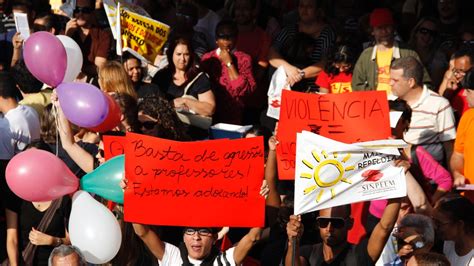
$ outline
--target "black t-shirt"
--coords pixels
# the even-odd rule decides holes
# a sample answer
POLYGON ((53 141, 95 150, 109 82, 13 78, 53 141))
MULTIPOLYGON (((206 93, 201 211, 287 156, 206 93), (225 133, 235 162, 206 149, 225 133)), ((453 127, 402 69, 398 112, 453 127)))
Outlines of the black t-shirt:
POLYGON ((312 266, 366 266, 375 265, 375 264, 370 257, 367 250, 367 241, 365 240, 357 245, 348 244, 344 250, 330 263, 326 263, 324 260, 323 249, 323 245, 322 243, 311 245, 304 246, 300 248, 300 256, 304 257, 308 263, 312 266))
MULTIPOLYGON (((29 234, 32 227, 37 228, 47 210, 41 212, 35 208, 31 202, 23 201, 18 215, 19 219, 19 245, 23 251, 29 242, 29 234)), ((61 204, 57 211, 55 213, 47 229, 43 233, 56 237, 65 238, 65 229, 67 225, 71 210, 71 198, 67 195, 62 197, 61 204)), ((48 265, 48 259, 50 254, 54 248, 54 246, 38 246, 36 250, 33 262, 34 265, 48 265)))
POLYGON ((138 97, 138 99, 142 99, 146 97, 154 97, 152 96, 159 97, 164 97, 163 92, 162 92, 157 84, 141 82, 142 81, 138 82, 140 83, 134 84, 134 88, 137 93, 138 97))
MULTIPOLYGON (((63 148, 60 144, 57 148, 58 148, 58 156, 68 167, 76 176, 77 178, 81 178, 86 174, 75 162, 63 148)), ((98 151, 98 147, 96 144, 84 142, 81 140, 77 142, 78 145, 95 158, 96 155, 98 151)), ((52 153, 56 153, 56 144, 48 144, 49 147, 52 153)))
MULTIPOLYGON (((158 72, 153 79, 153 83, 157 84, 162 91, 166 94, 166 98, 170 101, 183 96, 185 87, 186 87, 187 82, 180 86, 177 86, 172 79, 173 76, 170 70, 167 68, 158 72)), ((212 88, 208 76, 205 74, 203 74, 198 77, 187 91, 187 95, 191 95, 197 99, 198 95, 208 91, 212 88)))

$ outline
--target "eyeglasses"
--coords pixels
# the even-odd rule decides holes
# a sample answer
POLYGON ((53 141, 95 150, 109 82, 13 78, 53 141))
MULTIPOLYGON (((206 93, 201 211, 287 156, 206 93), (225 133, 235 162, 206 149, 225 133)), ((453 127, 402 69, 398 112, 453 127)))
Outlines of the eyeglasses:
POLYGON ((93 12, 94 10, 93 8, 89 7, 76 7, 74 10, 74 14, 82 13, 85 14, 89 14, 93 12))
POLYGON ((419 33, 424 34, 428 34, 434 37, 435 36, 438 34, 437 31, 425 28, 419 28, 418 31, 419 33))
POLYGON ((105 153, 103 149, 98 149, 98 155, 100 155, 100 157, 105 158, 105 153))
POLYGON ((340 229, 344 227, 345 226, 345 222, 347 218, 333 217, 329 218, 325 217, 317 217, 316 220, 316 225, 320 228, 324 228, 328 227, 329 223, 336 229, 340 229))
POLYGON ((466 73, 470 71, 473 68, 470 68, 466 70, 459 69, 453 68, 452 70, 453 74, 458 75, 466 75, 466 73))
POLYGON ((197 232, 199 235, 200 236, 211 236, 212 234, 212 233, 211 229, 207 228, 186 228, 184 231, 185 234, 188 235, 192 236, 193 235, 197 232))
POLYGON ((217 35, 217 39, 223 39, 228 40, 235 39, 235 35, 234 34, 218 33, 217 35))
POLYGON ((140 123, 143 125, 141 126, 148 130, 150 130, 154 128, 156 126, 157 122, 153 121, 147 121, 140 123))
POLYGON ((410 245, 414 251, 415 250, 420 249, 424 247, 425 245, 425 243, 424 242, 420 240, 407 242, 403 239, 399 238, 397 238, 397 244, 398 248, 400 248, 406 245, 410 245))

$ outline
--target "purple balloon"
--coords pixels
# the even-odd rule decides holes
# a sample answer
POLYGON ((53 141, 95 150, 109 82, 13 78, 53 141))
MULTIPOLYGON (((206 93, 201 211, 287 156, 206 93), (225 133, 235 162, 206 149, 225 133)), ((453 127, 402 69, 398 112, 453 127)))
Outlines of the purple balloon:
POLYGON ((100 125, 106 118, 108 114, 109 106, 106 96, 100 89, 88 83, 70 82, 62 83, 56 88, 59 101, 64 114, 69 121, 79 126, 88 128, 100 125))
POLYGON ((24 46, 23 55, 25 63, 28 69, 37 79, 50 86, 55 87, 63 81, 67 66, 67 58, 66 51, 60 40, 52 34, 44 31, 40 31, 32 34, 25 42, 24 46))

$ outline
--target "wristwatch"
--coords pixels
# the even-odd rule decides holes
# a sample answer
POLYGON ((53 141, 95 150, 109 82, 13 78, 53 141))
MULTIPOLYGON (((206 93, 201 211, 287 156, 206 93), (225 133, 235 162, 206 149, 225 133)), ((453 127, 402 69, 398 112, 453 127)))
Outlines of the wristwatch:
POLYGON ((226 63, 227 68, 230 68, 232 66, 232 62, 227 62, 229 63, 226 63))
POLYGON ((55 243, 55 245, 56 247, 62 245, 63 243, 62 238, 58 237, 57 236, 55 243))

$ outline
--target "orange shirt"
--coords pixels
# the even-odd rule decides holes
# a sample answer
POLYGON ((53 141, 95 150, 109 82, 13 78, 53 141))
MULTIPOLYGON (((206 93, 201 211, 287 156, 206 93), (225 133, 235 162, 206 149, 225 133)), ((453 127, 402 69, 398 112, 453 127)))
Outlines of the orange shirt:
MULTIPOLYGON (((462 116, 457 130, 457 134, 454 147, 455 151, 463 154, 464 158, 464 175, 467 179, 466 183, 474 184, 474 107, 465 112, 462 116)), ((469 191, 468 196, 472 201, 474 198, 474 191, 469 191)))

